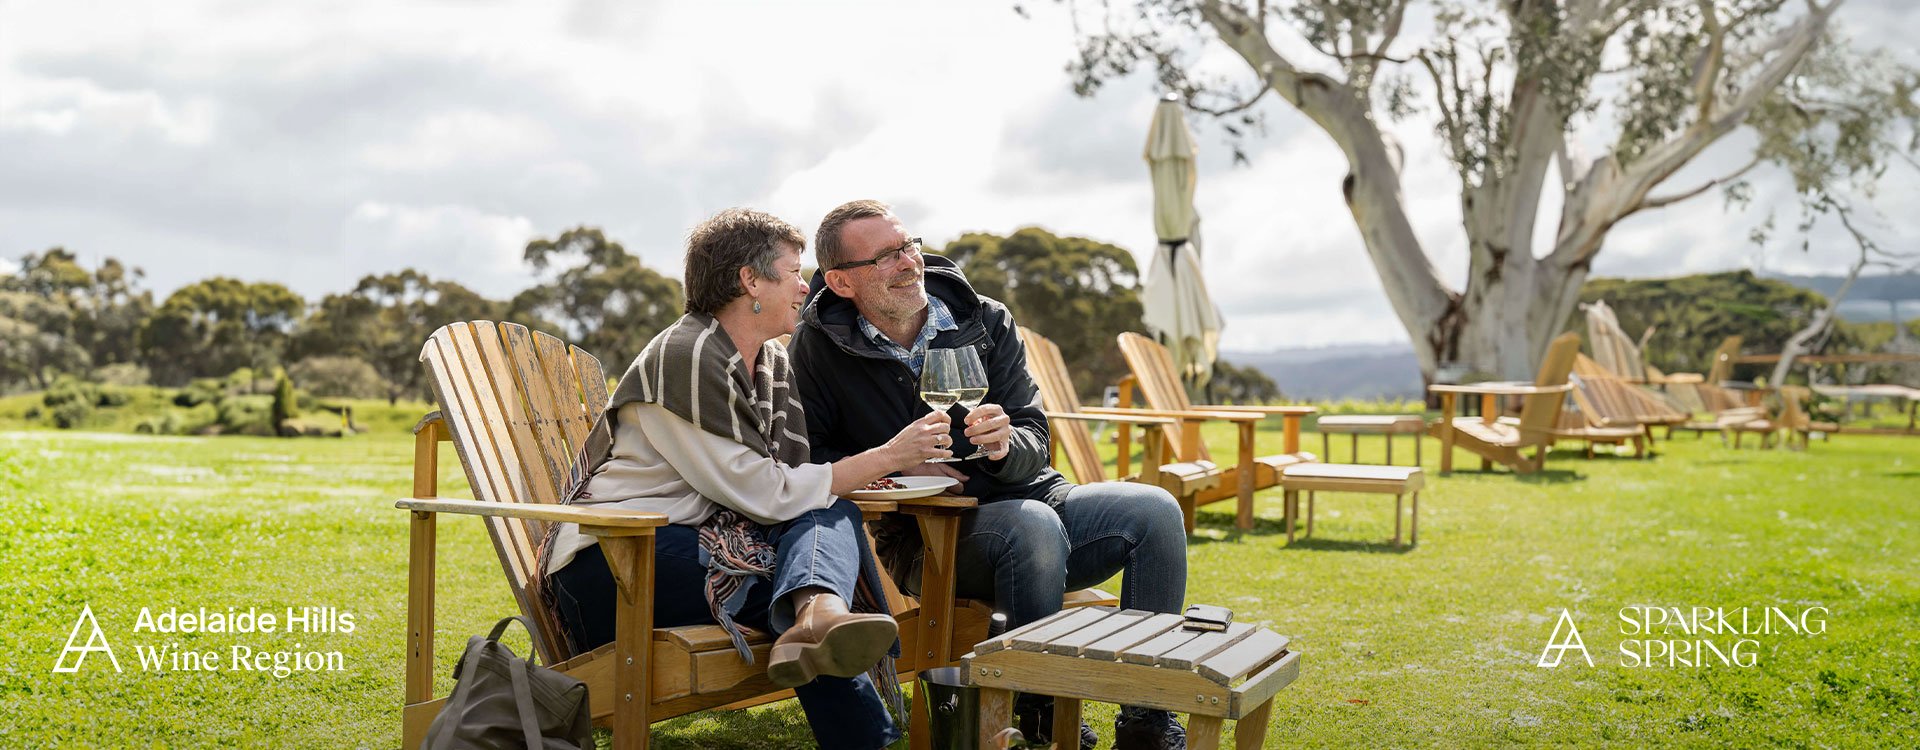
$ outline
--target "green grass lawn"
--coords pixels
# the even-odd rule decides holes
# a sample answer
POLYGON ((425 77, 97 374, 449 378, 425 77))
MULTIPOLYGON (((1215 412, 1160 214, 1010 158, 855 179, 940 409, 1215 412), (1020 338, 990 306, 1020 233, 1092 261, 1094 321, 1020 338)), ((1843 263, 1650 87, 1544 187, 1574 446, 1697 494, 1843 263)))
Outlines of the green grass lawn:
MULTIPOLYGON (((1256 530, 1234 531, 1231 502, 1204 508, 1190 550, 1189 602, 1219 603, 1291 637, 1304 654, 1301 680, 1278 695, 1267 746, 1702 745, 1855 747, 1912 744, 1919 735, 1920 619, 1920 439, 1842 436, 1803 452, 1724 449, 1712 438, 1664 443, 1653 461, 1557 454, 1539 477, 1468 471, 1432 480, 1421 504, 1421 545, 1408 551, 1391 548, 1391 499, 1322 493, 1315 537, 1286 547, 1277 492, 1261 493, 1256 530), (1634 606, 1828 608, 1824 635, 1760 635, 1756 667, 1621 667, 1619 610, 1634 606), (1598 667, 1572 656, 1556 670, 1534 666, 1562 610, 1570 608, 1598 667)), ((0 434, 0 598, 0 746, 161 746, 389 747, 398 742, 407 522, 390 501, 408 490, 411 438, 390 426, 348 439, 183 438, 33 431, 0 434), (303 605, 337 607, 355 617, 353 633, 256 636, 131 633, 139 608, 277 610, 303 605), (286 675, 224 669, 232 645, 284 649, 342 651, 345 670, 286 675), (90 605, 113 644, 122 674, 93 653, 78 674, 51 674, 82 605, 90 605), (133 647, 173 644, 221 653, 221 672, 141 672, 133 647)), ((460 645, 514 607, 479 521, 452 519, 441 525, 437 649, 442 693, 460 645)), ((800 711, 790 702, 751 711, 683 718, 655 726, 661 748, 810 746, 800 711)), ((443 492, 466 493, 448 448, 443 492)), ((1111 706, 1090 706, 1092 724, 1110 735, 1111 706)), ((1218 455, 1232 456, 1225 432, 1208 436, 1218 455)), ((1437 472, 1438 442, 1427 442, 1427 470, 1437 472)), ((1264 452, 1278 452, 1278 434, 1263 432, 1264 452)), ((1377 461, 1376 437, 1362 448, 1377 461)))

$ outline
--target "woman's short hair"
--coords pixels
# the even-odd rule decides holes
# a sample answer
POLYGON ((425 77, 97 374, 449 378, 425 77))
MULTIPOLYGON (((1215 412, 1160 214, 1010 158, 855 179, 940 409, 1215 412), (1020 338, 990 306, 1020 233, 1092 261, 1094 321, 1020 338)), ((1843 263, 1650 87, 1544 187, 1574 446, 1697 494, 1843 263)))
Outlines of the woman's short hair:
POLYGON ((774 265, 785 245, 797 251, 805 249, 805 237, 793 225, 766 212, 745 208, 728 208, 697 225, 688 236, 684 273, 686 313, 713 314, 744 293, 738 272, 741 267, 751 267, 761 278, 776 279, 778 275, 774 265))

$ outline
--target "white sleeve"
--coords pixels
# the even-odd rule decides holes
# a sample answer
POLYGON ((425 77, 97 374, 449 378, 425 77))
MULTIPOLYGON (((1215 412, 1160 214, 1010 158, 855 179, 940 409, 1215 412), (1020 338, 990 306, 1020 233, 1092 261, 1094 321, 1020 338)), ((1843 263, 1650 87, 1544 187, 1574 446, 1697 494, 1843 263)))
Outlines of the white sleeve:
POLYGON ((642 404, 634 411, 649 442, 692 488, 706 498, 734 510, 763 525, 788 521, 806 512, 828 507, 835 501, 831 494, 832 470, 830 465, 809 463, 791 468, 775 459, 761 455, 745 445, 705 431, 656 404, 642 404))

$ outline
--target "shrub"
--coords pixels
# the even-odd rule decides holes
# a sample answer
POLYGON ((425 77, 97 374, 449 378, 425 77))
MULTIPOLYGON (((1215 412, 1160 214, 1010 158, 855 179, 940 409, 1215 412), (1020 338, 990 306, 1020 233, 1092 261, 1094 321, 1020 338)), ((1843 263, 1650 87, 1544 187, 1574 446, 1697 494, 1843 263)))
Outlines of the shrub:
POLYGON ((373 399, 387 397, 389 385, 370 364, 358 358, 349 356, 317 356, 304 359, 288 368, 288 375, 300 384, 301 388, 317 396, 373 399))
POLYGON ((274 400, 272 396, 261 395, 257 396, 229 396, 218 401, 216 421, 220 434, 242 434, 260 436, 272 436, 276 433, 270 421, 274 400))
POLYGON ((127 405, 131 399, 129 392, 122 388, 108 386, 97 389, 98 394, 95 401, 95 405, 101 407, 118 407, 127 405))
POLYGON ((84 402, 70 402, 50 409, 50 416, 55 426, 62 429, 74 429, 84 426, 94 413, 93 407, 89 404, 84 402))
POLYGON ((299 416, 298 403, 292 381, 283 370, 277 372, 270 413, 270 422, 276 433, 281 432, 282 426, 299 416))
POLYGON ((133 363, 114 363, 100 368, 94 372, 94 378, 102 384, 114 386, 134 386, 147 385, 151 383, 150 371, 146 367, 133 363))
POLYGON ((42 403, 55 426, 65 430, 82 426, 92 417, 95 405, 101 397, 100 390, 97 386, 69 377, 62 377, 42 395, 42 403))
POLYGON ((224 395, 224 384, 218 379, 198 379, 193 381, 185 388, 175 395, 173 399, 174 405, 182 407, 194 407, 202 404, 218 402, 224 395))

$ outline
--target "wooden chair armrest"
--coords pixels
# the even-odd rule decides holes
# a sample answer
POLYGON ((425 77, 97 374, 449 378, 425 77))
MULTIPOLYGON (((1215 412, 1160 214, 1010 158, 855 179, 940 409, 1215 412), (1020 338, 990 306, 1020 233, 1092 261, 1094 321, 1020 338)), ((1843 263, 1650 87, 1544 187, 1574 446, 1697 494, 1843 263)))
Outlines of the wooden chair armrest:
POLYGON ((435 423, 444 421, 441 411, 436 410, 428 413, 421 418, 412 429, 413 434, 418 434, 424 430, 429 428, 435 423))
POLYGON ((1303 416, 1317 413, 1317 407, 1305 405, 1282 405, 1276 406, 1195 404, 1192 408, 1201 411, 1254 412, 1269 415, 1294 416, 1303 416))
POLYGON ((1248 422, 1256 422, 1264 419, 1266 415, 1254 412, 1236 412, 1163 410, 1105 407, 1084 407, 1081 413, 1100 415, 1133 415, 1167 417, 1185 420, 1248 422))
POLYGON ((616 508, 566 505, 484 502, 467 499, 445 498, 402 498, 395 502, 395 508, 424 513, 453 513, 467 515, 527 519, 554 522, 578 523, 585 527, 597 527, 621 529, 650 528, 668 525, 668 518, 663 514, 616 508))
POLYGON ((1048 419, 1088 421, 1102 421, 1141 425, 1171 425, 1177 423, 1174 418, 1131 414, 1068 412, 1043 412, 1048 419))

